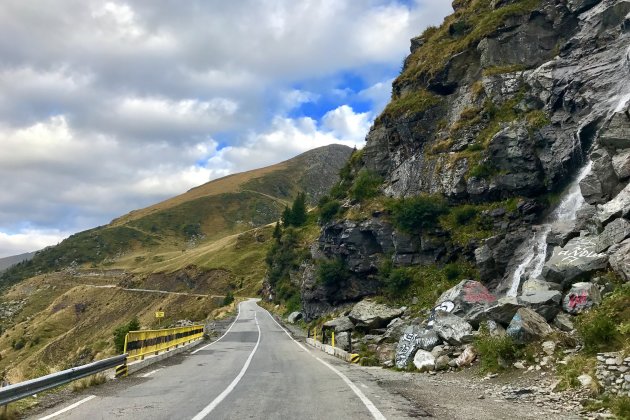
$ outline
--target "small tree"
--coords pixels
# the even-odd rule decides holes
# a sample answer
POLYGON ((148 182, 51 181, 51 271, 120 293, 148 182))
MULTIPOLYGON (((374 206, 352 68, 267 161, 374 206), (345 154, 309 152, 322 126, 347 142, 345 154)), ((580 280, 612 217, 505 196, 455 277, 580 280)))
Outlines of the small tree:
POLYGON ((281 238, 282 234, 282 233, 279 221, 275 225, 275 227, 272 236, 274 238, 278 241, 281 238))
POLYGON ((121 325, 115 329, 113 334, 115 347, 117 351, 122 353, 124 349, 125 339, 126 336, 129 331, 136 331, 140 329, 140 324, 138 319, 139 318, 135 317, 126 324, 121 325))
POLYGON ((281 216, 281 218, 282 222, 285 227, 291 226, 293 223, 293 219, 291 209, 287 206, 285 206, 285 208, 281 216))
POLYGON ((291 213, 292 225, 298 227, 304 225, 307 219, 306 202, 306 197, 304 193, 300 191, 294 201, 291 209, 291 213))

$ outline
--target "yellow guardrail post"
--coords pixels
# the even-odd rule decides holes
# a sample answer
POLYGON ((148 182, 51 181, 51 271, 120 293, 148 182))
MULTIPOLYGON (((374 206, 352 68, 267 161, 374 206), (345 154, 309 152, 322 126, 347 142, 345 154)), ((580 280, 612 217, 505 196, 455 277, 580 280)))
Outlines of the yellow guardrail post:
POLYGON ((333 330, 332 335, 332 339, 331 341, 332 347, 335 347, 335 334, 333 330))

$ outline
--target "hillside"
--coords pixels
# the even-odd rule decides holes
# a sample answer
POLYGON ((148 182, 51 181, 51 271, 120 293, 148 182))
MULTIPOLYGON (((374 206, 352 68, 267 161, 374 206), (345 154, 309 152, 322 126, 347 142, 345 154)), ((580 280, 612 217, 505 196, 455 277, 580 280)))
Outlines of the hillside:
MULTIPOLYGON (((124 269, 131 268, 137 272, 150 273, 154 270, 152 263, 161 263, 172 257, 195 249, 200 246, 208 246, 227 237, 267 225, 278 220, 283 209, 299 191, 304 191, 310 203, 315 203, 332 186, 352 150, 346 146, 331 145, 312 150, 287 161, 268 167, 232 175, 206 183, 178 196, 144 209, 138 210, 116 219, 109 224, 72 235, 59 244, 36 253, 32 260, 17 265, 3 274, 0 279, 6 285, 38 274, 67 269, 107 267, 124 269)), ((170 265, 169 270, 174 271, 197 261, 179 258, 179 265, 170 265)))
POLYGON ((35 255, 34 251, 33 253, 27 253, 6 257, 0 259, 0 272, 1 272, 14 265, 21 262, 31 259, 35 255))

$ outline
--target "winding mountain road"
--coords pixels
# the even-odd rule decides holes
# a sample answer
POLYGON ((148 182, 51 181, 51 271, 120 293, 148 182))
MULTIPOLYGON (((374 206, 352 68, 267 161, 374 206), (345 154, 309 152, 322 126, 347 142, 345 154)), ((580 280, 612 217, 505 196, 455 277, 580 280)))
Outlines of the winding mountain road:
POLYGON ((87 390, 91 395, 85 394, 40 414, 35 418, 94 419, 128 418, 139 419, 280 419, 358 419, 411 418, 399 408, 409 407, 407 401, 382 389, 364 371, 297 342, 262 308, 253 299, 240 304, 238 317, 222 337, 183 356, 177 356, 128 378, 87 390))

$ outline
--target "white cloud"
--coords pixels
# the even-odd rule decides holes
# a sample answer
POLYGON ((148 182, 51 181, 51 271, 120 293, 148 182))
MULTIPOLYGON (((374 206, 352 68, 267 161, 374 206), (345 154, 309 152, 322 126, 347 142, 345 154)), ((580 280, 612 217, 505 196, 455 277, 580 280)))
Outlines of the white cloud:
POLYGON ((27 229, 18 233, 12 234, 7 234, 0 231, 0 256, 7 256, 36 251, 48 246, 55 245, 72 233, 70 232, 64 232, 57 230, 45 230, 27 229))
POLYGON ((194 0, 184 3, 167 0, 133 1, 64 0, 38 3, 36 7, 22 0, 4 0, 0 9, 0 234, 0 254, 33 250, 31 245, 41 244, 69 233, 102 224, 126 212, 175 195, 212 178, 281 161, 309 149, 331 143, 361 146, 371 121, 388 100, 391 79, 408 49, 408 39, 420 33, 426 25, 438 23, 451 7, 444 0, 416 0, 411 7, 396 0, 245 0, 234 2, 210 2, 194 0), (343 86, 345 73, 361 78, 371 86, 358 93, 356 85, 343 86), (291 118, 292 112, 307 104, 318 113, 311 117, 291 118), (353 99, 374 104, 369 113, 354 112, 351 106, 353 99))

